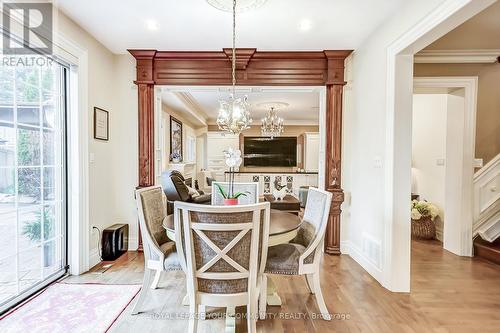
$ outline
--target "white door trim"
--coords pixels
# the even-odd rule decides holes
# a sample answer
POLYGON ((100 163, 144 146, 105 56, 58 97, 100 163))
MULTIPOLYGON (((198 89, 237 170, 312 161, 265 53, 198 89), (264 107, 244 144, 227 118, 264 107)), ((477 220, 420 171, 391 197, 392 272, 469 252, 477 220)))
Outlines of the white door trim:
POLYGON ((411 133, 414 54, 484 9, 497 0, 447 0, 438 7, 389 46, 387 50, 387 63, 386 126, 384 210, 383 267, 384 276, 382 284, 391 291, 410 292, 410 212, 408 204, 411 190, 411 133))
POLYGON ((472 256, 473 201, 473 188, 475 145, 476 118, 478 77, 418 77, 413 80, 414 84, 414 88, 435 88, 464 89, 464 117, 463 128, 456 128, 453 132, 463 132, 462 143, 462 147, 463 155, 462 159, 449 159, 447 151, 446 164, 446 192, 459 193, 461 200, 455 201, 451 200, 452 206, 448 205, 450 200, 446 199, 445 213, 444 242, 444 248, 449 251, 458 255, 465 256, 472 256), (446 232, 449 227, 449 220, 446 219, 447 211, 451 211, 460 212, 458 220, 453 221, 453 227, 460 229, 456 232, 446 232), (457 172, 460 179, 450 179, 448 176, 449 170, 462 170, 457 172))

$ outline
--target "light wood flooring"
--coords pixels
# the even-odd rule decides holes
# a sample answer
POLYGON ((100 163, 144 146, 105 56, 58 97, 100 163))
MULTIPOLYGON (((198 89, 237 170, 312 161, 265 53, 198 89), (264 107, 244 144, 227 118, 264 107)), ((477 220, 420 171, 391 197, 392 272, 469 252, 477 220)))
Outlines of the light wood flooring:
MULTIPOLYGON (((458 257, 442 249, 441 244, 437 242, 413 241, 412 246, 412 271, 411 294, 391 293, 385 289, 348 256, 324 256, 321 282, 326 303, 331 313, 338 314, 330 323, 319 319, 303 318, 303 314, 310 316, 319 312, 313 295, 309 294, 305 281, 302 277, 273 277, 284 303, 282 307, 268 307, 269 318, 256 324, 259 332, 487 332, 500 332, 500 266, 478 259, 458 257)), ((152 291, 144 306, 145 312, 135 316, 130 315, 132 303, 117 320, 111 332, 184 332, 187 328, 187 320, 171 319, 177 315, 187 314, 188 308, 180 305, 185 292, 183 273, 169 272, 163 275, 159 289, 152 291)), ((67 278, 67 282, 142 283, 143 257, 141 253, 129 252, 116 261, 112 267, 103 273, 91 273, 67 278)), ((225 321, 219 318, 201 321, 198 332, 223 332, 225 321)), ((237 319, 236 332, 246 332, 246 321, 237 319)), ((222 309, 212 309, 214 315, 223 313, 222 309)), ((243 313, 245 309, 240 307, 237 312, 243 313)))

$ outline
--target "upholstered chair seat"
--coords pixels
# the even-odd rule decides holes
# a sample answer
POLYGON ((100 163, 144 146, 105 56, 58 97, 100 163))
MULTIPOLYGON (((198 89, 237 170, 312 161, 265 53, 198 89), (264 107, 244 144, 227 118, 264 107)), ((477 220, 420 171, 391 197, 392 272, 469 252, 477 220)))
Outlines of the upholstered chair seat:
POLYGON ((267 263, 266 264, 265 273, 272 274, 297 275, 299 274, 299 260, 300 256, 304 253, 305 249, 304 245, 292 243, 287 244, 280 244, 269 248, 268 251, 267 263))

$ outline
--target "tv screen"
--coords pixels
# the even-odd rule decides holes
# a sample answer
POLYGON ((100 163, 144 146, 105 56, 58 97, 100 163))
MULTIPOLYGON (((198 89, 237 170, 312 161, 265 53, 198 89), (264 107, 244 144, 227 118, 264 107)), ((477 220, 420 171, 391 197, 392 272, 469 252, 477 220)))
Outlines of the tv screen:
POLYGON ((276 137, 272 139, 268 137, 244 137, 244 166, 278 167, 295 167, 297 164, 297 137, 276 137))

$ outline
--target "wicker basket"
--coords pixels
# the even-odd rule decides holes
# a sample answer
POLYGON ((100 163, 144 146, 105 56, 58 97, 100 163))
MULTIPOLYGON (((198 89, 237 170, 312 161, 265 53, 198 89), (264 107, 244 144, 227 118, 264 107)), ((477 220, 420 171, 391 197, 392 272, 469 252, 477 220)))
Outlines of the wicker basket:
POLYGON ((436 229, 434 221, 429 217, 422 217, 421 219, 417 220, 412 219, 411 224, 411 230, 412 238, 419 239, 434 239, 436 235, 436 229))

